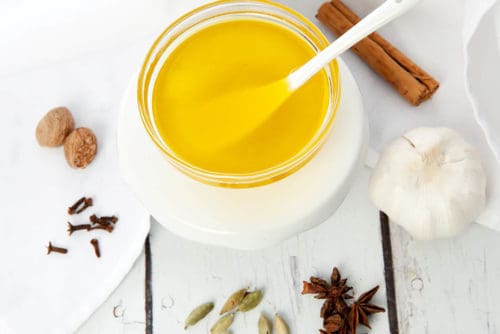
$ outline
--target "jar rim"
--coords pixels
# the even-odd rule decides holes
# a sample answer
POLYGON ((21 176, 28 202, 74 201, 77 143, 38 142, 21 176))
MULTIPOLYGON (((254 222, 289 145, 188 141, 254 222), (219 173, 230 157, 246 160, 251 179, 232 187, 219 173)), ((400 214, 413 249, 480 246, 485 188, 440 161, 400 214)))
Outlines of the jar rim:
MULTIPOLYGON (((323 122, 309 142, 302 149, 289 159, 278 164, 259 171, 247 173, 224 173, 207 170, 194 165, 179 157, 164 141, 157 130, 152 115, 152 109, 148 105, 148 98, 152 93, 151 83, 154 71, 163 66, 161 60, 168 48, 185 32, 194 27, 215 16, 209 16, 183 27, 179 33, 174 30, 199 15, 203 15, 212 10, 216 10, 222 7, 232 7, 258 6, 259 13, 280 19, 296 28, 300 29, 303 37, 319 51, 327 46, 329 42, 320 30, 303 15, 288 7, 268 0, 221 0, 198 7, 177 19, 164 30, 157 38, 148 51, 140 71, 138 81, 137 98, 140 116, 143 124, 150 138, 166 157, 169 162, 182 172, 195 179, 213 185, 238 188, 258 186, 274 182, 291 174, 300 168, 314 156, 325 141, 331 129, 340 102, 340 78, 337 60, 332 61, 325 69, 329 83, 329 99, 328 110, 324 117, 323 122), (275 9, 280 13, 270 13, 275 9)), ((216 16, 230 15, 235 13, 234 7, 232 11, 228 11, 216 16)), ((283 27, 290 29, 292 28, 283 23, 283 27)), ((252 12, 242 12, 248 14, 252 12)))

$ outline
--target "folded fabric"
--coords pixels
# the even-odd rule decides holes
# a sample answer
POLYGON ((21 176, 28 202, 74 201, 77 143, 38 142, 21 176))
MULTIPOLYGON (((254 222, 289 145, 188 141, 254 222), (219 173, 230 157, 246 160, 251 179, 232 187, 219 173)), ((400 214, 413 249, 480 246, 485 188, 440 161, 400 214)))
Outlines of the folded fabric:
POLYGON ((125 276, 141 252, 149 229, 149 216, 121 179, 118 172, 118 161, 115 137, 115 127, 118 110, 113 105, 119 102, 121 91, 113 92, 129 80, 127 72, 125 79, 116 74, 120 68, 118 59, 111 54, 91 57, 2 77, 0 81, 0 97, 3 119, 0 123, 0 147, 3 153, 0 163, 0 262, 3 266, 0 275, 0 334, 69 333, 75 331, 110 294, 125 276), (85 126, 94 130, 99 145, 96 159, 84 170, 71 169, 66 161, 63 148, 41 148, 35 140, 35 128, 39 119, 51 108, 59 104, 67 105, 73 112, 77 126, 85 126), (90 214, 116 215, 119 219, 112 234, 102 230, 90 231, 78 231, 69 237, 67 222, 78 224, 88 223, 90 214), (94 205, 78 215, 68 215, 67 208, 81 196, 93 197, 94 205), (47 254, 48 241, 68 249, 68 254, 47 254), (100 243, 101 257, 97 258, 89 241, 96 237, 100 243))
MULTIPOLYGON (((496 159, 496 173, 490 180, 488 207, 478 221, 483 224, 495 229, 500 229, 500 175, 500 169, 498 164, 500 160, 500 107, 497 102, 500 83, 500 2, 496 0, 467 0, 465 4, 465 17, 464 32, 466 85, 468 96, 471 102, 474 115, 486 138, 489 146, 496 159)), ((495 165, 494 161, 490 162, 495 165)))

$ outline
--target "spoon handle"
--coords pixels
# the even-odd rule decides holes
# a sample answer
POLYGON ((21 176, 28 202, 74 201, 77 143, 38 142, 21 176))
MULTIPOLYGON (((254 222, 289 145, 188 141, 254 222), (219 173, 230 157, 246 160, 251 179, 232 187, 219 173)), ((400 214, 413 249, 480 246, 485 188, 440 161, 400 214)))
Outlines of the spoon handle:
POLYGON ((287 81, 290 90, 293 91, 300 87, 305 83, 313 76, 339 55, 370 34, 391 21, 403 14, 421 0, 387 0, 344 34, 302 66, 288 76, 287 81))

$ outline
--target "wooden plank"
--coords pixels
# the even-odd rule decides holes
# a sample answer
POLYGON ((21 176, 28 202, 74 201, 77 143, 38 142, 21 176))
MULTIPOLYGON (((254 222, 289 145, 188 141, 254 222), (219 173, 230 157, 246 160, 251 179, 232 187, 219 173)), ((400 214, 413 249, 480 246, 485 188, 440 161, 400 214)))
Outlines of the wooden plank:
POLYGON ((412 240, 406 232, 397 226, 392 225, 392 238, 396 279, 396 287, 401 333, 410 334, 433 333, 476 333, 493 334, 500 333, 500 287, 498 283, 500 279, 500 262, 498 258, 500 251, 500 233, 492 231, 478 225, 474 225, 459 236, 453 239, 422 242, 412 240))
MULTIPOLYGON (((151 245, 154 262, 153 267, 153 307, 155 332, 181 333, 184 319, 192 308, 205 301, 215 301, 217 311, 230 293, 244 286, 256 287, 265 290, 265 299, 256 311, 237 316, 233 328, 238 334, 255 333, 258 315, 262 310, 269 315, 279 312, 289 323, 293 333, 315 333, 321 326, 319 315, 321 302, 309 296, 300 295, 302 281, 313 275, 329 277, 333 265, 338 265, 358 294, 378 284, 382 287, 373 302, 385 306, 385 289, 381 242, 378 220, 378 212, 369 202, 367 194, 368 171, 363 171, 351 193, 337 213, 324 224, 275 247, 258 251, 240 251, 219 248, 197 244, 178 238, 157 224, 152 224, 151 245)), ((373 316, 373 333, 389 333, 389 328, 386 313, 373 316)), ((189 332, 196 334, 206 333, 217 317, 216 311, 189 332)))
POLYGON ((138 259, 129 273, 118 287, 104 304, 96 310, 88 320, 76 333, 79 334, 116 334, 120 333, 125 334, 140 333, 144 333, 145 325, 144 298, 145 258, 143 253, 138 259))

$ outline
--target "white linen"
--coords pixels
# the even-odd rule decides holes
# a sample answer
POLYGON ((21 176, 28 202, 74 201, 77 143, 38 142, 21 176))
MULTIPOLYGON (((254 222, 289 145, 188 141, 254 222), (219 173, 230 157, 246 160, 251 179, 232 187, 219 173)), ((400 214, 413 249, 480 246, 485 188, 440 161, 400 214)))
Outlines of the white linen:
POLYGON ((483 130, 490 148, 496 159, 496 163, 491 163, 498 169, 490 182, 490 190, 487 209, 480 218, 478 222, 495 229, 500 229, 500 185, 498 163, 500 159, 500 106, 497 101, 500 90, 500 2, 496 0, 466 0, 464 35, 466 65, 467 92, 471 103, 475 118, 483 130))
MULTIPOLYGON (((48 36, 64 34, 64 19, 58 22, 48 19, 49 9, 29 1, 18 4, 26 7, 21 15, 15 12, 15 5, 0 4, 0 25, 10 20, 9 28, 0 30, 1 51, 0 100, 2 118, 0 125, 0 237, 0 334, 71 333, 86 320, 120 283, 140 254, 149 229, 149 216, 119 176, 115 129, 121 95, 131 76, 129 61, 142 58, 142 48, 134 53, 123 54, 122 49, 84 51, 82 46, 66 59, 66 47, 57 48, 58 41, 38 43, 48 36), (67 165, 62 148, 40 148, 35 139, 35 128, 39 119, 51 108, 58 105, 66 105, 73 111, 77 126, 87 126, 95 131, 98 141, 98 153, 93 163, 84 170, 73 170, 67 165), (66 222, 85 223, 92 212, 99 215, 116 214, 119 220, 112 235, 102 231, 78 232, 69 238, 66 222), (95 205, 80 215, 68 217, 66 208, 82 195, 93 196, 95 205), (48 240, 59 246, 68 247, 68 255, 55 254, 46 255, 48 240), (99 240, 102 256, 98 260, 89 242, 94 236, 99 240), (29 31, 24 25, 30 25, 30 36, 17 35, 20 40, 11 45, 13 31, 29 31), (37 30, 44 20, 50 21, 50 28, 37 30), (12 17, 27 17, 31 22, 15 21, 12 17)), ((67 33, 77 35, 69 29, 67 33)))

